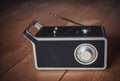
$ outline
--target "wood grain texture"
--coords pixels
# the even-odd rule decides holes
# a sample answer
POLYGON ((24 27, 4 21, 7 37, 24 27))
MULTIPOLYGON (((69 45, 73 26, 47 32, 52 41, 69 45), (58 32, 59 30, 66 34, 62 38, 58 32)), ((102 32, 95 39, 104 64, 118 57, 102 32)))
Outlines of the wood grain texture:
POLYGON ((52 81, 88 81, 86 80, 93 81, 104 81, 102 80, 109 81, 119 81, 120 79, 120 51, 119 53, 120 45, 120 32, 119 34, 120 28, 119 30, 120 22, 120 4, 119 0, 92 0, 94 1, 88 0, 73 0, 67 1, 69 0, 63 1, 58 1, 60 0, 54 1, 35 1, 37 2, 30 0, 32 1, 24 1, 15 3, 6 7, 3 7, 3 9, 0 9, 0 13, 1 17, 0 22, 0 39, 1 37, 0 44, 0 52, 1 50, 0 57, 0 81, 52 81), (22 33, 25 28, 32 20, 36 20, 40 22, 41 24, 46 25, 52 25, 50 26, 57 25, 65 25, 69 26, 70 25, 75 25, 72 23, 60 20, 48 15, 43 10, 53 12, 59 14, 68 18, 79 22, 85 25, 104 25, 106 30, 109 41, 108 46, 108 69, 107 69, 103 71, 72 71, 74 70, 66 71, 65 70, 59 71, 51 71, 47 70, 39 71, 34 68, 34 64, 33 57, 32 47, 31 43, 26 40, 23 36, 22 33))

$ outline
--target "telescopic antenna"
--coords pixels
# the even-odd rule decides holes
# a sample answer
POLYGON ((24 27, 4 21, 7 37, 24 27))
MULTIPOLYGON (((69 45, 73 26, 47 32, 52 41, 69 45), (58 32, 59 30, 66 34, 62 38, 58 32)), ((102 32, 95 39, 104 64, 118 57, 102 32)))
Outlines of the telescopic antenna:
POLYGON ((50 15, 60 19, 63 20, 73 23, 79 26, 85 26, 81 24, 72 20, 59 15, 49 12, 48 11, 48 15, 50 15))

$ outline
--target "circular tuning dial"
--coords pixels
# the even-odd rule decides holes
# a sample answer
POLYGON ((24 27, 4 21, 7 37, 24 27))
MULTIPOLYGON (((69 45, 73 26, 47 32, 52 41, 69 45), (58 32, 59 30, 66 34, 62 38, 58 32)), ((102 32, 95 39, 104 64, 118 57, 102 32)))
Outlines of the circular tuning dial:
POLYGON ((96 60, 98 56, 98 53, 96 49, 93 45, 84 43, 85 44, 79 44, 81 45, 77 46, 74 52, 74 56, 77 62, 84 65, 88 65, 94 63, 96 60))

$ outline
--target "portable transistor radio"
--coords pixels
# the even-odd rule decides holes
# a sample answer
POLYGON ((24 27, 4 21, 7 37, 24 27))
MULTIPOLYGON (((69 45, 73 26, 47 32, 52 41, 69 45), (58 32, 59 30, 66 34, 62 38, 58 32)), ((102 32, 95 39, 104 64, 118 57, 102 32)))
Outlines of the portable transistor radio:
MULTIPOLYGON (((35 65, 36 69, 41 70, 62 70, 66 69, 71 70, 102 70, 106 68, 107 66, 107 41, 105 33, 104 28, 103 26, 85 26, 73 21, 63 17, 59 15, 55 15, 55 16, 65 20, 69 21, 78 25, 79 26, 43 26, 39 23, 37 21, 33 21, 24 31, 23 33, 25 37, 30 40, 33 46, 34 57, 35 65), (32 35, 29 31, 29 30, 31 27, 37 27, 39 31, 35 34, 37 35, 32 35)), ((52 15, 54 15, 53 13, 52 15)))

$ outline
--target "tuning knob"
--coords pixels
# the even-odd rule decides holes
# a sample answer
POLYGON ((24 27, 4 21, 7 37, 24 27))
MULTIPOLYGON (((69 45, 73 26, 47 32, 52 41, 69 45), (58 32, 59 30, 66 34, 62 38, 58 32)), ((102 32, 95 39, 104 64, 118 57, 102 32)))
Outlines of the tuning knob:
POLYGON ((76 61, 81 64, 86 65, 87 65, 91 64, 95 62, 98 56, 98 54, 97 50, 93 45, 84 43, 85 44, 79 44, 81 45, 77 46, 74 52, 74 56, 76 61))
POLYGON ((55 27, 53 31, 53 36, 57 36, 56 35, 58 32, 58 27, 55 27))

